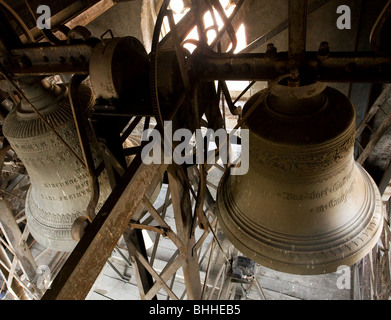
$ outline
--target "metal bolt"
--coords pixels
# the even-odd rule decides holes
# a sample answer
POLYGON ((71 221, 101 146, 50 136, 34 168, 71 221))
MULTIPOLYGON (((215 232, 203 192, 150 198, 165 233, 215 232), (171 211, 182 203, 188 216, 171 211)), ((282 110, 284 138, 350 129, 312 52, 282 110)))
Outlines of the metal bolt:
POLYGON ((281 66, 278 68, 278 72, 281 74, 285 74, 289 72, 289 69, 285 66, 281 66))
POLYGON ((356 68, 356 63, 352 62, 348 63, 345 67, 345 71, 349 73, 353 72, 356 68))
POLYGON ((293 66, 290 71, 290 77, 288 81, 288 85, 291 87, 298 87, 300 84, 300 75, 299 70, 297 66, 293 66))
POLYGON ((385 62, 382 63, 377 67, 379 72, 382 73, 384 73, 388 71, 389 69, 389 65, 385 62))
POLYGON ((320 44, 318 51, 318 56, 321 58, 327 58, 329 56, 330 50, 328 42, 324 41, 320 44))
POLYGON ((245 73, 248 73, 250 70, 250 65, 247 63, 243 64, 241 67, 241 71, 245 73))
POLYGON ((46 56, 43 56, 42 59, 43 62, 48 62, 49 60, 50 59, 46 56))
POLYGON ((27 56, 22 56, 18 58, 17 61, 16 61, 20 68, 26 68, 30 65, 30 61, 27 56))
POLYGON ((208 70, 210 73, 214 73, 216 70, 217 69, 215 64, 209 64, 208 66, 208 70))
POLYGON ((232 66, 228 63, 226 63, 223 67, 223 71, 228 73, 232 71, 232 66))
POLYGON ((66 59, 62 56, 59 57, 59 62, 61 63, 65 63, 66 59))
POLYGON ((277 49, 274 45, 273 43, 269 43, 267 46, 266 55, 267 58, 272 59, 276 57, 277 53, 277 49))

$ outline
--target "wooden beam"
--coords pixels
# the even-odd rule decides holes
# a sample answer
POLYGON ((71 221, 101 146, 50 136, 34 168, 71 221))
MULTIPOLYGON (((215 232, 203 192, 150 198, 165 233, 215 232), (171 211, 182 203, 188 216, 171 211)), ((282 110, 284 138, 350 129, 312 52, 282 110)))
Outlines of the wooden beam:
MULTIPOLYGON (((60 25, 64 25, 70 29, 71 29, 77 26, 85 26, 102 14, 115 5, 115 1, 111 0, 102 0, 98 1, 94 0, 84 0, 80 1, 76 1, 51 17, 51 26, 53 30, 60 25)), ((37 41, 43 38, 41 30, 34 26, 30 31, 33 36, 37 41)), ((66 39, 65 35, 58 31, 54 33, 59 39, 64 40, 66 39)), ((20 39, 25 42, 27 37, 23 34, 20 39)))
POLYGON ((2 228, 4 234, 14 250, 16 256, 19 260, 22 267, 27 277, 31 283, 36 284, 37 272, 37 265, 25 241, 23 242, 22 233, 15 220, 11 210, 10 211, 9 204, 4 200, 0 200, 0 221, 2 228))
POLYGON ((78 300, 85 299, 95 281, 113 250, 124 232, 134 213, 139 206, 145 194, 149 189, 156 176, 161 176, 168 165, 160 164, 155 164, 147 165, 141 162, 141 155, 139 154, 134 159, 122 178, 93 221, 87 228, 85 233, 66 262, 64 266, 52 283, 51 289, 46 292, 42 299, 45 300, 78 300))
POLYGON ((170 187, 175 220, 176 224, 177 234, 186 245, 187 250, 184 253, 186 257, 183 267, 184 278, 186 285, 188 299, 193 300, 200 300, 202 295, 200 273, 197 254, 195 248, 195 236, 193 232, 193 226, 194 220, 192 214, 192 209, 190 197, 190 191, 184 177, 180 172, 180 168, 176 165, 172 165, 167 168, 169 183, 170 187))
POLYGON ((18 277, 14 274, 13 276, 18 281, 13 281, 9 284, 8 279, 11 273, 11 268, 12 266, 8 256, 3 246, 0 246, 0 275, 3 277, 7 284, 7 288, 16 300, 20 299, 23 300, 27 300, 29 299, 28 290, 23 284, 18 277))
POLYGON ((150 290, 146 294, 144 299, 149 300, 156 296, 157 293, 162 287, 172 299, 177 300, 179 299, 168 286, 166 283, 171 277, 174 272, 183 264, 184 257, 181 253, 160 276, 150 265, 144 256, 140 254, 140 252, 134 247, 132 243, 129 243, 129 248, 134 252, 136 257, 148 271, 156 280, 154 284, 150 290))
MULTIPOLYGON (((153 296, 162 288, 168 293, 171 298, 175 300, 179 300, 177 296, 173 293, 169 287, 166 282, 173 276, 180 267, 184 265, 186 257, 183 253, 180 253, 176 259, 171 262, 159 276, 152 268, 152 270, 153 276, 157 278, 158 279, 155 283, 151 290, 147 293, 146 298, 148 300, 153 296)), ((187 283, 186 286, 187 288, 187 283)))
POLYGON ((376 131, 371 137, 369 142, 364 149, 357 160, 359 164, 363 165, 363 164, 384 134, 391 125, 391 111, 382 122, 378 129, 376 131))
MULTIPOLYGON (((142 235, 142 231, 138 229, 132 229, 128 227, 124 233, 124 239, 127 246, 130 257, 134 271, 136 277, 140 295, 141 299, 145 299, 145 294, 150 290, 153 285, 153 280, 151 275, 145 267, 138 258, 140 255, 144 257, 145 261, 148 261, 147 256, 145 245, 142 235)), ((154 296, 150 299, 156 300, 158 296, 154 296)))
POLYGON ((358 139, 359 137, 362 133, 367 125, 378 111, 380 107, 384 104, 391 94, 391 85, 387 84, 386 84, 383 90, 366 114, 363 120, 359 125, 356 130, 356 138, 358 139))
POLYGON ((308 0, 290 0, 289 3, 289 58, 294 60, 299 61, 303 60, 305 56, 306 46, 307 19, 308 5, 308 0))

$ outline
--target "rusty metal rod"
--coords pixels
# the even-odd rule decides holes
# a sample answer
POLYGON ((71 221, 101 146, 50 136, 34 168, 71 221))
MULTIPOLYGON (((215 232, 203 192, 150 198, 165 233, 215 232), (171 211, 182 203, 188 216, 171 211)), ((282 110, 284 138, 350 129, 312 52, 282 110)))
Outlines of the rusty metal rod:
MULTIPOLYGON (((191 68, 197 78, 203 81, 224 80, 230 80, 267 81, 289 71, 291 67, 291 62, 288 52, 279 52, 272 60, 263 53, 240 53, 235 55, 227 54, 193 54, 191 68)), ((331 82, 340 82, 391 83, 391 56, 377 56, 372 52, 331 52, 327 58, 319 59, 318 52, 306 52, 302 65, 311 71, 313 78, 318 81, 331 82)), ((78 44, 67 47, 61 46, 52 46, 51 60, 43 65, 39 59, 44 54, 49 55, 50 52, 45 53, 48 49, 44 47, 16 49, 11 51, 13 55, 27 55, 31 62, 31 67, 23 68, 17 65, 7 67, 7 72, 16 76, 23 75, 61 74, 65 73, 88 74, 88 63, 92 50, 90 46, 78 44), (59 64, 55 57, 65 54, 71 56, 84 56, 86 63, 73 65, 69 63, 59 64)))
POLYGON ((88 133, 87 131, 88 123, 84 117, 84 113, 80 105, 79 101, 79 97, 77 93, 80 85, 86 77, 82 75, 76 75, 72 78, 70 86, 69 99, 75 124, 76 129, 79 140, 84 162, 85 163, 91 189, 91 195, 89 203, 86 211, 86 215, 90 222, 94 219, 95 215, 95 209, 99 199, 99 185, 94 162, 88 138, 88 133))
MULTIPOLYGON (((266 81, 275 79, 281 75, 289 72, 291 67, 291 62, 288 52, 279 52, 274 59, 270 59, 264 53, 251 53, 231 55, 229 54, 199 54, 193 57, 193 70, 198 79, 202 81, 227 80, 231 80, 266 81)), ((302 64, 308 72, 307 77, 315 81, 324 82, 340 82, 391 83, 391 57, 385 56, 381 57, 377 56, 370 52, 344 52, 330 53, 329 57, 324 59, 318 59, 318 52, 306 52, 305 57, 302 64)))
POLYGON ((306 48, 306 42, 307 20, 308 0, 290 0, 289 3, 289 57, 294 60, 298 63, 304 59, 306 48))

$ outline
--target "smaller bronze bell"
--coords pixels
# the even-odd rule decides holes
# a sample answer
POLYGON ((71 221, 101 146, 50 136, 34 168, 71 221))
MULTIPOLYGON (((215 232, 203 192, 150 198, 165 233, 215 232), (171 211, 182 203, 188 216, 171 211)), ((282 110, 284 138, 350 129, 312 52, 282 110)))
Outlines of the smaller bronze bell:
MULTIPOLYGON (((375 183, 366 171, 354 161, 353 152, 355 133, 355 110, 349 100, 341 93, 330 87, 317 83, 299 88, 277 84, 247 119, 244 127, 250 130, 250 168, 246 175, 234 176, 227 170, 220 183, 217 198, 217 213, 220 225, 231 243, 248 257, 260 264, 279 271, 297 274, 317 274, 333 272, 340 266, 353 264, 363 258, 375 245, 380 235, 383 221, 381 196, 375 183)), ((244 107, 243 114, 261 97, 259 93, 252 97, 244 107)))
MULTIPOLYGON (((58 251, 72 251, 78 242, 72 239, 71 230, 74 221, 79 217, 84 215, 90 199, 91 191, 87 172, 83 166, 33 110, 26 100, 22 100, 15 110, 7 115, 3 127, 3 131, 13 149, 24 164, 29 175, 31 183, 26 199, 26 219, 29 230, 36 241, 45 247, 58 251)), ((51 85, 46 82, 34 77, 25 77, 19 83, 26 96, 45 119, 54 127, 56 131, 77 154, 82 157, 81 151, 68 96, 68 90, 65 85, 51 85)), ((99 176, 100 196, 96 211, 101 207, 111 191, 106 171, 99 176)), ((81 106, 86 109, 92 106, 94 102, 92 91, 88 86, 82 84, 79 89, 79 97, 81 106)), ((91 142, 91 148, 96 167, 100 163, 101 159, 97 143, 91 142)))

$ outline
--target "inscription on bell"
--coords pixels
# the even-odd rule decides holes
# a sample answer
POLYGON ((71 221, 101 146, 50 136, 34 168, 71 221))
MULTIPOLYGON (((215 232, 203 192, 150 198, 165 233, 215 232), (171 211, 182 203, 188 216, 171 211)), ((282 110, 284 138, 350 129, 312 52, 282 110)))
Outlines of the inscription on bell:
POLYGON ((91 193, 91 189, 89 187, 88 189, 81 191, 77 193, 71 194, 67 196, 61 196, 59 199, 59 201, 66 200, 71 200, 79 198, 84 196, 90 193, 91 193))
POLYGON ((88 185, 88 175, 85 173, 84 173, 80 175, 80 176, 63 181, 58 182, 54 183, 42 183, 44 187, 49 189, 58 188, 62 188, 68 186, 74 185, 76 189, 76 190, 88 185), (80 183, 78 182, 83 181, 80 183))
MULTIPOLYGON (((18 109, 8 115, 3 126, 4 133, 14 150, 25 166, 30 178, 31 185, 26 198, 26 217, 30 232, 37 242, 46 247, 60 251, 72 251, 77 243, 72 237, 71 230, 74 221, 81 215, 86 215, 86 210, 91 197, 91 188, 87 173, 85 169, 53 131, 48 128, 33 112, 25 119, 18 109)), ((56 132, 81 159, 82 154, 68 97, 64 95, 63 99, 57 98, 52 94, 47 96, 44 89, 42 95, 44 105, 40 106, 38 101, 35 106, 42 111, 47 106, 49 110, 45 115, 54 127, 56 132), (46 105, 50 100, 52 96, 52 104, 46 105)), ((107 175, 104 170, 99 177, 99 200, 95 208, 96 212, 100 209, 111 191, 107 175)), ((96 167, 102 162, 98 146, 92 138, 92 132, 89 132, 90 144, 94 163, 96 167)), ((79 95, 80 100, 93 102, 91 89, 82 85, 84 93, 79 95)), ((88 109, 88 105, 82 105, 83 108, 88 109)))
POLYGON ((315 208, 311 208, 311 212, 314 212, 319 213, 324 212, 331 208, 333 208, 337 206, 347 202, 354 189, 354 186, 356 182, 355 179, 350 186, 342 195, 337 198, 335 198, 331 199, 328 203, 318 206, 315 208))
POLYGON ((308 191, 300 194, 288 191, 278 192, 274 193, 269 191, 265 191, 260 194, 263 198, 270 198, 281 199, 291 201, 289 200, 297 201, 314 200, 319 199, 330 196, 334 194, 339 191, 352 179, 353 175, 353 167, 348 174, 341 179, 337 181, 331 186, 325 186, 322 190, 308 191))

